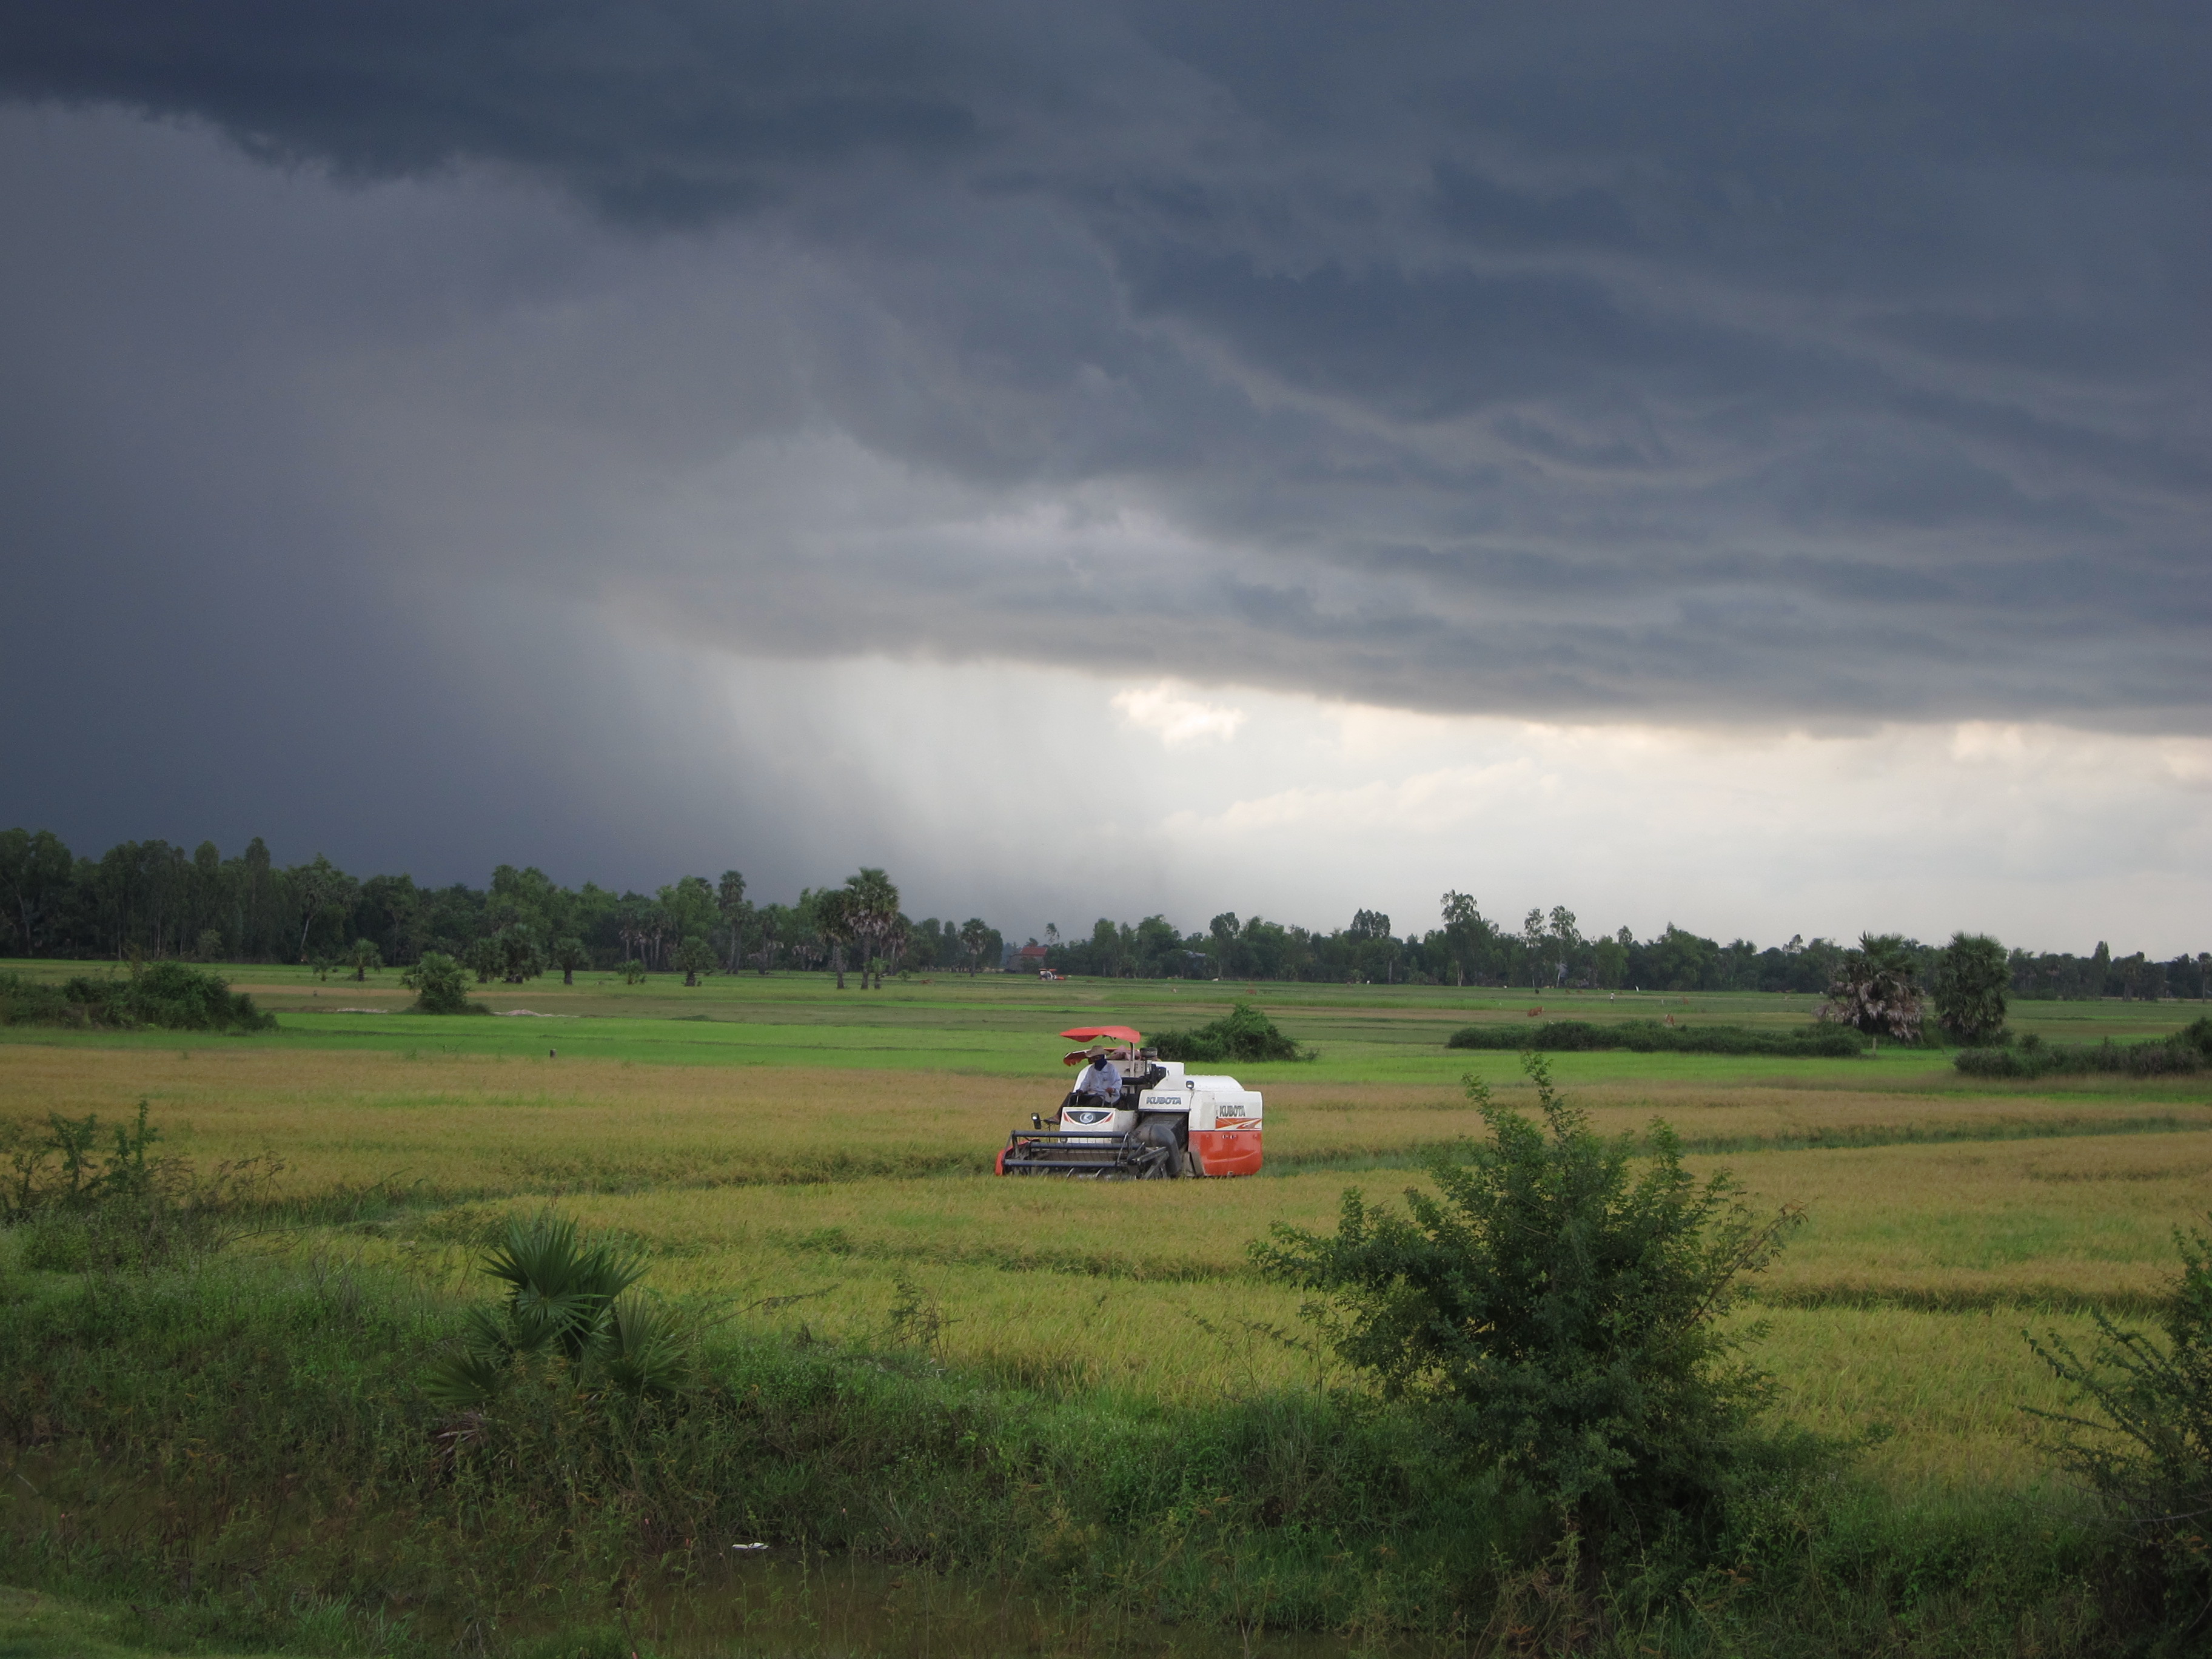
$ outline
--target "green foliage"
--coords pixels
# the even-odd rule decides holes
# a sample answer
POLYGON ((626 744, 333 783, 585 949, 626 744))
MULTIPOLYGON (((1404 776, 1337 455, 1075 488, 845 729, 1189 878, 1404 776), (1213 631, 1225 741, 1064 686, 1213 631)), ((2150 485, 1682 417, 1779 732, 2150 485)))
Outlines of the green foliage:
POLYGON ((7 1185, 0 1193, 0 1223, 17 1224, 43 1209, 86 1209, 106 1200, 141 1197, 150 1189, 154 1176, 146 1152, 161 1136, 149 1124, 149 1103, 141 1100, 134 1123, 112 1126, 112 1146, 103 1158, 97 1149, 102 1138, 97 1114, 74 1120, 50 1111, 42 1129, 15 1121, 0 1123, 0 1155, 8 1164, 7 1185))
POLYGON ((352 968, 356 982, 364 982, 369 971, 380 971, 384 965, 381 951, 374 942, 366 939, 358 939, 343 957, 344 964, 352 968))
POLYGON ((401 985, 416 992, 416 1012, 429 1014, 463 1014, 488 1012, 481 1005, 472 1002, 468 996, 466 969, 453 958, 441 952, 429 951, 401 975, 401 985))
POLYGON ((1155 1035, 1152 1045, 1161 1058, 1185 1062, 1213 1063, 1239 1061, 1305 1060, 1317 1057, 1278 1029, 1270 1018, 1249 1002, 1239 999, 1224 1018, 1191 1031, 1170 1030, 1155 1035))
POLYGON ((1635 1174, 1631 1138, 1601 1139, 1554 1091, 1545 1059, 1531 1053, 1522 1062, 1539 1093, 1542 1126, 1496 1104, 1480 1079, 1466 1080, 1491 1138, 1429 1164, 1435 1194, 1408 1188, 1405 1217, 1370 1208, 1357 1188, 1345 1192, 1337 1233, 1326 1237, 1279 1224, 1252 1255, 1264 1273, 1320 1294, 1307 1308, 1341 1356, 1374 1377, 1387 1397, 1423 1401, 1460 1443, 1586 1534, 1663 1527, 1671 1516, 1696 1524, 1711 1518, 1770 1382, 1733 1355, 1751 1334, 1729 1334, 1719 1322, 1738 1297, 1738 1279, 1767 1265, 1799 1217, 1793 1209, 1760 1218, 1724 1173, 1699 1184, 1683 1169, 1679 1141, 1662 1122, 1651 1125, 1650 1160, 1635 1174))
POLYGON ((685 975, 684 984, 689 987, 695 987, 701 983, 702 975, 712 972, 716 965, 716 957, 702 936, 694 934, 684 937, 674 954, 673 965, 685 975))
POLYGON ((1447 1039, 1447 1048, 1483 1050, 1530 1050, 1550 1053, 1613 1050, 1821 1057, 1854 1057, 1864 1053, 1863 1044, 1852 1032, 1829 1025, 1798 1031, 1762 1031, 1734 1025, 1670 1026, 1646 1019, 1609 1024, 1556 1019, 1521 1029, 1504 1023, 1464 1027, 1447 1039))
POLYGON ((544 1214, 530 1221, 511 1221, 505 1241, 486 1258, 482 1271, 507 1286, 496 1309, 472 1308, 458 1349, 432 1366, 425 1390, 441 1404, 462 1408, 486 1404, 513 1382, 522 1362, 540 1355, 557 1361, 574 1387, 611 1387, 633 1395, 673 1395, 690 1386, 690 1334, 687 1327, 666 1310, 629 1292, 646 1272, 642 1261, 605 1241, 584 1243, 572 1223, 544 1214))
POLYGON ((2007 994, 2010 981, 2010 963, 2004 946, 1991 936, 1956 933, 1949 945, 1939 952, 1931 985, 1932 1000, 1939 1024, 1954 1041, 1972 1044, 1987 1043, 2003 1030, 2008 1011, 2007 994))
POLYGON ((141 1267, 167 1260, 183 1251, 212 1249, 226 1238, 223 1213, 258 1202, 283 1166, 267 1155, 220 1165, 211 1176, 199 1177, 182 1161, 149 1158, 149 1152, 162 1136, 149 1121, 149 1103, 140 1101, 134 1121, 104 1125, 95 1113, 76 1120, 50 1111, 43 1126, 15 1121, 1 1123, 0 1225, 21 1230, 25 1237, 21 1256, 26 1266, 67 1271, 141 1267))
POLYGON ((73 1001, 60 986, 10 971, 0 971, 0 1025, 84 1025, 91 1023, 88 1008, 85 1004, 73 1001))
POLYGON ((621 971, 621 976, 624 984, 635 986, 645 982, 647 976, 647 970, 641 962, 633 958, 623 963, 621 971))
POLYGON ((564 985, 573 985, 575 970, 590 967, 589 953, 580 940, 572 937, 565 937, 556 941, 551 951, 551 964, 562 970, 564 985))
POLYGON ((416 1385, 454 1320, 444 1294, 338 1249, 232 1255, 181 1272, 94 1278, 0 1271, 0 1439, 29 1454, 0 1533, 0 1578, 128 1607, 135 1639, 158 1651, 589 1656, 653 1652, 707 1620, 755 1620, 721 1645, 811 1653, 850 1626, 852 1583, 891 1619, 865 1647, 907 1653, 927 1613, 929 1652, 1089 1652, 1167 1645, 1148 1620, 1171 1620, 1176 1651, 1301 1650, 1858 1659, 1863 1654, 2097 1659, 2127 1650, 2127 1632, 2079 1604, 2098 1564, 2067 1511, 2031 1500, 1931 1508, 1850 1478, 1758 1464, 1711 1568, 1662 1580, 1631 1561, 1605 1577, 1532 1537, 1537 1506, 1482 1474, 1462 1480, 1425 1414, 1316 1390, 1245 1390, 1170 1405, 1113 1388, 950 1367, 917 1346, 883 1352, 757 1330, 702 1346, 698 1387, 674 1400, 576 1389, 552 1355, 524 1363, 488 1407, 440 1409, 416 1385), (807 1603, 797 1572, 769 1580, 769 1595, 800 1597, 790 1641, 771 1640, 761 1599, 723 1601, 730 1540, 769 1540, 769 1567, 832 1553, 836 1601, 807 1603), (1068 1623, 1033 1641, 1025 1618, 1036 1607, 1064 1608, 1068 1623), (965 1641, 947 1615, 972 1600, 988 1617, 965 1641), (627 1620, 626 1646, 593 1633, 627 1620))
POLYGON ((258 1009, 250 994, 229 992, 228 981, 212 973, 175 960, 135 967, 127 977, 76 975, 58 988, 12 973, 0 973, 0 1024, 123 1028, 148 1026, 173 1030, 250 1033, 275 1029, 276 1017, 258 1009))
POLYGON ((2056 1332, 2029 1345, 2095 1416, 2036 1413, 2058 1425, 2060 1459, 2100 1494, 2135 1547, 2134 1568, 2154 1592, 2168 1625, 2197 1633, 2212 1619, 2212 1237, 2175 1231, 2182 1267, 2158 1318, 2166 1340, 2118 1326, 2100 1311, 2094 1315, 2100 1338, 2087 1359, 2056 1332))
POLYGON ((143 1024, 172 1030, 250 1032, 275 1029, 275 1016, 258 1011, 249 994, 230 992, 227 981, 211 972, 176 961, 162 961, 133 972, 117 1002, 131 1018, 143 1024))
POLYGON ((513 922, 470 946, 468 965, 477 972, 479 984, 495 980, 519 985, 545 972, 546 961, 535 933, 526 925, 513 922))
POLYGON ((2118 1045, 2107 1039, 2100 1043, 2045 1045, 2032 1034, 2016 1048, 1966 1048, 1954 1057, 1954 1068, 1972 1075, 1998 1078, 2033 1079, 2045 1076, 2109 1073, 2142 1077, 2194 1074, 2212 1067, 2212 1018, 2201 1018, 2181 1030, 2161 1039, 2118 1045))

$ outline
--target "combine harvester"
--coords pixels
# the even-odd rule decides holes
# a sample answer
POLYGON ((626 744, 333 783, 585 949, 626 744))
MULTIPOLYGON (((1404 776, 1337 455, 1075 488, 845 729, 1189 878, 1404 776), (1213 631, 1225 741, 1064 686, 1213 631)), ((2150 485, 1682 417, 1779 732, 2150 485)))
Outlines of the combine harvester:
POLYGON ((1033 1115, 1031 1131, 1015 1131, 996 1160, 1000 1175, 1050 1174, 1098 1179, 1152 1179, 1253 1175, 1261 1168, 1261 1096, 1224 1075, 1187 1075, 1182 1062, 1160 1060, 1131 1027, 1073 1028, 1060 1035, 1083 1046, 1064 1056, 1066 1066, 1085 1066, 1097 1053, 1104 1052, 1122 1074, 1120 1098, 1108 1104, 1097 1096, 1069 1091, 1048 1127, 1042 1115, 1033 1115))

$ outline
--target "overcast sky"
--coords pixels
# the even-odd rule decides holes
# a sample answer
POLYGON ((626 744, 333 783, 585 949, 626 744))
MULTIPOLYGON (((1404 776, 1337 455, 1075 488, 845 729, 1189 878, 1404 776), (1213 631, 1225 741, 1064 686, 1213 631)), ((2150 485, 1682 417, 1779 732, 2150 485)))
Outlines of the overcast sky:
POLYGON ((2212 949, 2212 9, 2177 4, 1261 3, 407 0, 15 0, 0 20, 0 823, 52 826, 81 851, 146 835, 477 882, 502 860, 623 886, 738 866, 764 897, 885 864, 918 913, 982 913, 1016 935, 1160 909, 1187 927, 1225 908, 1328 927, 1371 905, 1419 929, 1453 885, 1500 918, 1564 902, 1590 927, 1752 935, 1979 927, 2048 948, 2212 949))

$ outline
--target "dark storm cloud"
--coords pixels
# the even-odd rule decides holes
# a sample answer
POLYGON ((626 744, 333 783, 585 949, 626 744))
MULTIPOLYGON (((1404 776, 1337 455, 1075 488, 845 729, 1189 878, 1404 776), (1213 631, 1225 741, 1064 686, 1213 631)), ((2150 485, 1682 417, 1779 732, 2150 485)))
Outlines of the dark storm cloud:
POLYGON ((0 34, 0 83, 18 96, 102 101, 213 120, 259 154, 328 161, 343 172, 372 177, 419 173, 457 160, 490 158, 553 174, 612 211, 673 220, 724 211, 757 199, 778 169, 834 163, 872 149, 928 156, 974 143, 974 112, 938 83, 981 67, 978 42, 881 8, 811 3, 770 7, 395 3, 301 8, 262 0, 233 0, 190 10, 154 5, 18 8, 0 34))
POLYGON ((1089 667, 1257 683, 1424 708, 1729 720, 2005 715, 2203 729, 2212 704, 2208 608, 2212 26, 2201 3, 1923 6, 1027 3, 248 3, 23 2, 0 16, 0 90, 18 106, 4 181, 8 541, 54 618, 15 672, 106 655, 142 698, 159 663, 180 684, 268 695, 271 678, 374 636, 426 708, 476 700, 498 652, 455 643, 502 591, 747 653, 1066 660, 1072 617, 1118 630, 1089 667), (208 153, 210 131, 266 168, 264 193, 208 153), (87 570, 131 603, 83 604, 87 570))

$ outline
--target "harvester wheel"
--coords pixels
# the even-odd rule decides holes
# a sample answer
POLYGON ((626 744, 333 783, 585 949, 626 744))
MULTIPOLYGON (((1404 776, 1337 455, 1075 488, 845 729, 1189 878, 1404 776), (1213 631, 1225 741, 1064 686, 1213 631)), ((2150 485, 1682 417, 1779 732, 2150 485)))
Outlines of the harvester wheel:
POLYGON ((1146 1178, 1176 1178, 1183 1174, 1184 1152, 1171 1123, 1158 1118, 1139 1123, 1134 1137, 1156 1150, 1156 1156, 1145 1173, 1146 1178))

